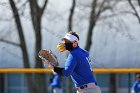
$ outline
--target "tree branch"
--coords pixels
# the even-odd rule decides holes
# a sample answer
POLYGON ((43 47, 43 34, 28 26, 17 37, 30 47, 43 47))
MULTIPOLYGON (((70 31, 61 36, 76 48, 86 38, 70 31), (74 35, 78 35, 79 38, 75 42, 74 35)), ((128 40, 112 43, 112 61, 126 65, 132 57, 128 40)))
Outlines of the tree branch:
POLYGON ((104 0, 101 4, 99 8, 99 11, 97 13, 97 19, 99 17, 101 13, 105 8, 103 8, 105 3, 107 0, 104 0))
POLYGON ((121 12, 110 14, 111 15, 102 16, 98 19, 101 20, 109 18, 118 16, 122 14, 122 15, 127 14, 136 15, 132 12, 128 11, 119 11, 121 12))
POLYGON ((140 0, 137 0, 139 5, 140 7, 140 0))
POLYGON ((72 31, 72 20, 74 13, 75 6, 76 4, 76 0, 73 0, 71 9, 70 10, 70 14, 68 20, 68 31, 72 31))
POLYGON ((28 2, 27 0, 19 7, 19 9, 17 10, 24 8, 28 2))
POLYGON ((29 2, 27 0, 19 8, 18 10, 21 10, 21 14, 23 14, 27 3, 29 2), (22 9, 22 10, 21 9, 22 9))
POLYGON ((1 39, 0 40, 2 42, 7 43, 15 46, 20 47, 20 44, 15 43, 7 40, 1 39))
POLYGON ((41 9, 43 13, 47 5, 48 0, 45 0, 43 7, 41 9))
POLYGON ((139 16, 137 11, 133 4, 132 5, 132 1, 130 0, 128 0, 128 2, 133 10, 135 15, 137 18, 140 24, 140 16, 139 16))

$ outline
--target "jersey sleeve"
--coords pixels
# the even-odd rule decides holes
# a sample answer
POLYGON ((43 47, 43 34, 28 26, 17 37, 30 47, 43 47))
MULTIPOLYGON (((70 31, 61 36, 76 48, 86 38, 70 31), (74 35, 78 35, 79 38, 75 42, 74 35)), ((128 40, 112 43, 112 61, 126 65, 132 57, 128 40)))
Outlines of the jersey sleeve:
POLYGON ((62 74, 65 76, 70 76, 74 69, 77 63, 77 62, 73 55, 71 54, 70 53, 67 59, 65 64, 65 68, 63 69, 62 74))
POLYGON ((135 88, 137 84, 137 81, 135 81, 132 86, 131 89, 131 90, 135 91, 135 88))

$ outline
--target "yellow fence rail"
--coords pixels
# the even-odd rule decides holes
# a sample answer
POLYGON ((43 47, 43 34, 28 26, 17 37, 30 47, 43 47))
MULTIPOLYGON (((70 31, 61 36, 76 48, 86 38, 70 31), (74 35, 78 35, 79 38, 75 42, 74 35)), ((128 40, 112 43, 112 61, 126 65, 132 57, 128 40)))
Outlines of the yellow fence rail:
MULTIPOLYGON (((52 73, 52 69, 46 68, 42 69, 44 68, 0 68, 0 73, 49 73, 47 74, 52 73)), ((140 73, 140 68, 95 68, 93 69, 94 73, 140 73)))

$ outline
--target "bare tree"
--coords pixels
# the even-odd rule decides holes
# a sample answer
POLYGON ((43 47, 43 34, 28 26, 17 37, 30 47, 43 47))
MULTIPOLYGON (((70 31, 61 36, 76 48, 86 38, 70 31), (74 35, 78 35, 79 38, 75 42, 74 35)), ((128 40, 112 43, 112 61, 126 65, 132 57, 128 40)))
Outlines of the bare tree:
POLYGON ((139 5, 140 7, 140 0, 137 0, 139 5))
POLYGON ((76 4, 76 0, 73 0, 72 2, 72 6, 70 10, 70 14, 68 20, 68 31, 73 31, 72 29, 72 25, 73 19, 72 21, 73 17, 76 4))
POLYGON ((0 93, 4 93, 4 88, 5 90, 4 83, 4 79, 5 81, 4 76, 3 74, 0 74, 0 83, 1 81, 0 86, 0 93))
POLYGON ((91 11, 89 19, 89 24, 87 37, 85 49, 89 51, 92 44, 92 39, 94 27, 96 26, 96 22, 100 19, 99 18, 104 11, 105 13, 105 11, 110 9, 111 10, 113 6, 111 6, 109 2, 111 1, 108 0, 93 0, 91 6, 91 11))
MULTIPOLYGON (((30 13, 31 17, 34 30, 36 40, 35 41, 35 60, 36 64, 35 67, 38 68, 43 68, 43 65, 41 61, 40 63, 41 59, 38 57, 38 53, 41 48, 42 48, 42 44, 41 31, 41 19, 45 9, 48 2, 48 0, 45 0, 43 5, 42 7, 40 6, 39 5, 37 1, 39 0, 29 0, 30 8, 31 12, 30 13)), ((39 91, 39 93, 47 93, 46 89, 45 74, 36 74, 35 77, 36 83, 38 87, 39 91)))
MULTIPOLYGON (((20 47, 22 51, 24 66, 26 68, 30 68, 28 55, 27 50, 25 39, 24 35, 23 34, 23 29, 21 23, 21 22, 18 11, 17 7, 15 6, 15 2, 13 0, 9 0, 10 5, 13 12, 13 13, 15 20, 16 25, 19 36, 20 42, 20 47)), ((34 82, 32 80, 31 75, 27 74, 26 75, 27 81, 28 81, 27 85, 29 89, 29 92, 32 93, 36 93, 37 90, 36 89, 34 82)), ((17 44, 11 43, 10 44, 16 45, 17 44)), ((8 43, 10 42, 6 42, 8 43)))
MULTIPOLYGON (((35 67, 38 68, 43 68, 43 66, 42 62, 38 62, 38 61, 42 61, 38 58, 37 54, 38 52, 41 48, 41 43, 42 45, 41 40, 42 42, 41 35, 41 20, 42 16, 47 4, 47 0, 45 0, 44 4, 42 8, 38 6, 37 0, 29 0, 31 11, 32 23, 34 28, 36 41, 35 42, 35 60, 36 64, 35 67)), ((20 46, 22 50, 24 65, 25 68, 30 68, 28 55, 27 50, 25 39, 24 34, 23 36, 23 31, 22 27, 19 13, 14 1, 13 0, 9 0, 10 6, 11 6, 15 21, 19 36, 20 40, 20 46)), ((45 78, 45 74, 35 74, 35 80, 31 74, 26 74, 26 76, 28 84, 27 83, 29 90, 29 92, 32 93, 47 93, 45 78)), ((15 43, 10 43, 13 44, 15 43)), ((8 41, 7 42, 8 44, 8 41)))
MULTIPOLYGON (((117 1, 115 1, 115 3, 111 5, 110 2, 112 1, 108 0, 93 0, 92 3, 91 11, 89 19, 89 25, 87 35, 87 37, 85 49, 88 51, 90 50, 92 43, 92 38, 94 34, 93 33, 94 27, 95 29, 96 24, 100 17, 102 13, 106 11, 107 10, 112 10, 112 9, 114 6, 115 5, 119 2, 117 1)), ((113 74, 110 74, 110 80, 109 93, 116 93, 116 81, 115 83, 116 79, 115 76, 117 75, 113 74)))
MULTIPOLYGON (((132 14, 137 18, 139 23, 140 23, 140 17, 139 13, 136 9, 137 6, 133 4, 132 0, 128 0, 128 2, 131 7, 133 11, 134 12, 130 14, 132 14)), ((140 8, 140 0, 137 0, 137 2, 140 8)), ((130 73, 129 75, 128 73, 129 81, 130 82, 130 73)), ((130 89, 128 89, 128 92, 130 93, 130 89)), ((129 87, 131 85, 129 84, 131 83, 128 83, 129 87)), ((136 74, 137 74, 137 73, 136 72, 136 74)))
POLYGON ((95 11, 96 9, 97 4, 97 0, 93 0, 92 5, 92 9, 90 14, 89 23, 88 33, 86 43, 85 49, 89 51, 90 49, 90 47, 92 43, 92 38, 91 40, 92 36, 92 31, 95 25, 96 21, 97 20, 95 11))
POLYGON ((30 15, 31 13, 32 22, 34 30, 36 40, 35 45, 35 59, 37 60, 34 60, 38 63, 36 63, 35 67, 42 67, 42 63, 37 62, 41 60, 40 59, 40 57, 39 59, 37 54, 39 50, 40 50, 42 46, 40 45, 42 45, 41 41, 42 43, 41 32, 41 19, 44 12, 45 8, 47 4, 47 1, 49 0, 45 0, 43 7, 40 7, 37 1, 38 0, 29 0, 30 6, 30 11, 31 9, 30 15))

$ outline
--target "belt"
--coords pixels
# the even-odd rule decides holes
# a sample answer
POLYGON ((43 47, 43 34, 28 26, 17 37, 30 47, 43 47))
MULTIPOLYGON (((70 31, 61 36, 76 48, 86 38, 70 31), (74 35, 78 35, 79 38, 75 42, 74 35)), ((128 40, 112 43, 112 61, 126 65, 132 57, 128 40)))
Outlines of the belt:
MULTIPOLYGON (((76 88, 78 90, 84 89, 89 87, 87 86, 91 84, 91 83, 90 83, 86 84, 85 84, 76 88)), ((93 84, 97 85, 97 83, 93 83, 93 84)))
POLYGON ((89 86, 86 84, 79 87, 81 89, 87 88, 89 86))
POLYGON ((85 84, 81 86, 76 88, 77 91, 79 91, 88 87, 88 86, 89 85, 85 84))

